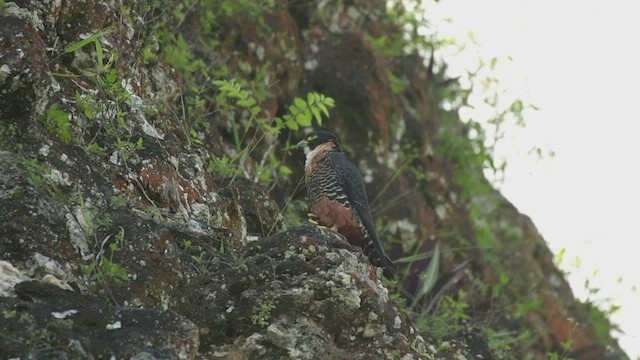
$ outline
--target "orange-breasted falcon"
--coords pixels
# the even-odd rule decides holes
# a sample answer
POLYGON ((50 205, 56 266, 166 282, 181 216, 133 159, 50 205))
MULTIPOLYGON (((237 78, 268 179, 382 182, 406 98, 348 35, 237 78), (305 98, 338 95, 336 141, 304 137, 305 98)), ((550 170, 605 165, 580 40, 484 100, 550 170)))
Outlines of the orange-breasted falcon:
POLYGON ((326 131, 318 131, 309 135, 297 144, 297 149, 303 149, 306 157, 305 166, 305 179, 308 197, 312 214, 320 225, 333 228, 346 237, 351 244, 361 247, 373 265, 383 268, 383 275, 392 281, 397 270, 394 264, 385 254, 378 238, 374 225, 363 180, 354 163, 341 151, 339 141, 333 133, 326 131))

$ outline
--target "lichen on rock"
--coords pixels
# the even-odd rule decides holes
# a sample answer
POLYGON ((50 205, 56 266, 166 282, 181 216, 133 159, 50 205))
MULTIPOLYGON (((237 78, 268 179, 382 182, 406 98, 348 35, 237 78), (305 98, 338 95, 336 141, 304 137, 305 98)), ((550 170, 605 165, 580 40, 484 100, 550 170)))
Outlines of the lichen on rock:
POLYGON ((212 271, 218 275, 203 285, 207 288, 202 294, 207 300, 194 314, 190 315, 202 327, 207 327, 207 336, 202 338, 203 349, 209 354, 241 354, 247 358, 338 359, 352 358, 355 353, 362 359, 397 358, 410 354, 416 359, 427 355, 425 342, 416 334, 411 335, 408 323, 397 320, 405 316, 397 311, 381 279, 362 253, 348 244, 342 236, 329 230, 300 225, 251 244, 237 253, 237 259, 232 263, 220 262, 212 271), (239 338, 245 340, 241 343, 236 342, 239 338))

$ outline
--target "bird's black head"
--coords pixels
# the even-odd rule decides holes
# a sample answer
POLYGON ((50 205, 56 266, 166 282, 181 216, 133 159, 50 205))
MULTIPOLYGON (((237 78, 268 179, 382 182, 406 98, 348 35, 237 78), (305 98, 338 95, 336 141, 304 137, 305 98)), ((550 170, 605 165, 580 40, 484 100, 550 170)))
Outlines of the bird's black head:
POLYGON ((306 136, 306 138, 298 143, 296 148, 305 150, 305 154, 314 150, 318 146, 325 143, 330 142, 334 144, 339 151, 340 145, 337 136, 331 132, 323 130, 319 130, 321 131, 316 131, 306 136))

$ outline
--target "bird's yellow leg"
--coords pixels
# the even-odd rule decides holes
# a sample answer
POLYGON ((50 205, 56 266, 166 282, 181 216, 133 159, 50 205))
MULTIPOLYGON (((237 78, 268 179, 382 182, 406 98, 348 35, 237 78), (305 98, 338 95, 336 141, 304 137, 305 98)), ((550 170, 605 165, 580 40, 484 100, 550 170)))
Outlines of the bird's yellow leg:
POLYGON ((312 213, 309 213, 307 214, 308 218, 308 222, 314 225, 319 226, 320 226, 318 219, 316 215, 312 213))
POLYGON ((308 218, 308 222, 312 224, 321 228, 326 228, 331 230, 335 232, 338 232, 337 224, 330 227, 325 226, 320 224, 319 221, 318 217, 314 214, 313 213, 309 213, 307 214, 308 218))

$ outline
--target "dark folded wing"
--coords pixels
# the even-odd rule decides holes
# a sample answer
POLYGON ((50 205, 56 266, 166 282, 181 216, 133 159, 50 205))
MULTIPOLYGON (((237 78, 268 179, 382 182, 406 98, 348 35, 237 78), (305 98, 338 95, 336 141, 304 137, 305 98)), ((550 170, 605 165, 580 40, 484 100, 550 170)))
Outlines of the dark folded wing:
POLYGON ((349 201, 359 216, 375 250, 375 256, 370 256, 372 263, 377 266, 383 267, 384 271, 385 277, 392 279, 397 270, 392 261, 387 257, 382 248, 376 232, 369 206, 365 186, 362 178, 355 164, 342 152, 334 151, 329 154, 329 156, 332 166, 335 171, 339 181, 347 196, 349 201))

